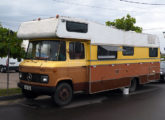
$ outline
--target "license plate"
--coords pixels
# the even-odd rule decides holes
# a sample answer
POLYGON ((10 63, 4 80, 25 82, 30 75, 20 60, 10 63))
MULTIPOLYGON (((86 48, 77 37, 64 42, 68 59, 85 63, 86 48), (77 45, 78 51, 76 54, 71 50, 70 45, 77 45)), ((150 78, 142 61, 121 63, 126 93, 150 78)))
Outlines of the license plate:
POLYGON ((24 85, 24 89, 30 91, 31 91, 31 86, 27 85, 24 85))

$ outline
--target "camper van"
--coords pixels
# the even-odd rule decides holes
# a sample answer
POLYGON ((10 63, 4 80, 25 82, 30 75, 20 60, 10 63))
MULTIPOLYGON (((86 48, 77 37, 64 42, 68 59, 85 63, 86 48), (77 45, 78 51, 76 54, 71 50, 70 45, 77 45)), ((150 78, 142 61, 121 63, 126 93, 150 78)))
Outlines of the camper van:
MULTIPOLYGON (((19 68, 20 61, 16 60, 18 59, 10 58, 9 63, 9 70, 13 70, 17 72, 18 72, 19 68)), ((2 73, 7 72, 8 68, 7 70, 8 64, 8 57, 2 57, 4 58, 0 58, 0 72, 2 73)))
POLYGON ((34 98, 40 95, 50 95, 57 105, 62 106, 70 103, 73 97, 74 93, 81 92, 91 94, 121 88, 129 88, 129 92, 134 92, 139 84, 145 84, 160 79, 160 54, 159 41, 156 36, 150 34, 136 33, 131 31, 125 32, 127 31, 120 30, 97 23, 76 18, 57 16, 56 18, 52 18, 25 22, 21 24, 17 34, 18 38, 23 39, 29 39, 29 44, 25 60, 20 64, 19 69, 20 73, 19 75, 20 81, 18 85, 22 90, 23 95, 27 98, 34 98))

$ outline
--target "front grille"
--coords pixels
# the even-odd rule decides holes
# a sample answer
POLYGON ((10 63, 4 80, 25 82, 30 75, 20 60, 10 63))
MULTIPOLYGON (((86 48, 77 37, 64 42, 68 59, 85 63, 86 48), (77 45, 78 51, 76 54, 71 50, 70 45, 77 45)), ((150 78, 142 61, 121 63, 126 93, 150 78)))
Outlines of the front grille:
POLYGON ((41 80, 41 76, 43 76, 43 74, 38 74, 30 73, 26 73, 22 72, 22 78, 21 76, 20 80, 23 80, 31 82, 36 82, 41 83, 42 81, 41 80))

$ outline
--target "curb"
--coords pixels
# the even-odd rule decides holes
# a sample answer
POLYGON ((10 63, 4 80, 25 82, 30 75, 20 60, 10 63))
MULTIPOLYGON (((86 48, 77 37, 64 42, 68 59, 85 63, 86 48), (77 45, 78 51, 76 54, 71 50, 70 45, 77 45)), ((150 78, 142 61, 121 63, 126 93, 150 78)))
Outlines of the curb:
POLYGON ((5 96, 0 96, 0 101, 13 100, 23 98, 23 95, 21 94, 15 94, 17 95, 5 96))

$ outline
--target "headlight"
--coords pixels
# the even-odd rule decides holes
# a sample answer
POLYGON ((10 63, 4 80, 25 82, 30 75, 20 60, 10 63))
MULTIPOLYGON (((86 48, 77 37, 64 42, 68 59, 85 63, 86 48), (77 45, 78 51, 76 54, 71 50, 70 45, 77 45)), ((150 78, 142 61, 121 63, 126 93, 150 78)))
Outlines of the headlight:
POLYGON ((41 76, 41 83, 48 83, 49 79, 49 77, 47 76, 41 76))

